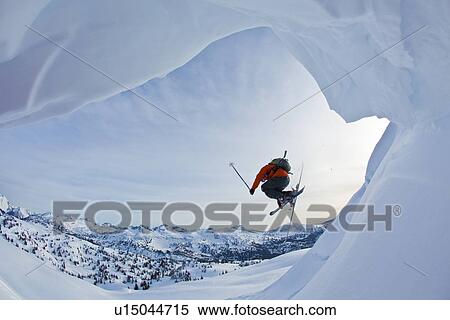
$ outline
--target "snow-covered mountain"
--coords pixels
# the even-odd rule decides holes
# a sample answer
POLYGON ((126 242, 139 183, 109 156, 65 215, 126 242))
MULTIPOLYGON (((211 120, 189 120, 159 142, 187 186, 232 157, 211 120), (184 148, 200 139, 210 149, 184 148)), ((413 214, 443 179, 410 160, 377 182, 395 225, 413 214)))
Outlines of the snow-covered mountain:
POLYGON ((12 206, 9 201, 6 197, 0 194, 0 212, 7 213, 21 219, 26 218, 30 216, 30 214, 29 210, 25 209, 26 208, 12 206))
POLYGON ((14 207, 3 195, 0 216, 0 236, 12 245, 35 256, 55 269, 104 288, 113 290, 128 289, 144 289, 162 286, 177 282, 201 280, 230 272, 288 252, 311 247, 322 233, 324 229, 320 227, 312 227, 308 231, 292 229, 288 239, 284 230, 261 233, 251 232, 241 228, 229 233, 219 233, 206 229, 191 233, 181 232, 170 232, 163 226, 145 230, 140 227, 134 227, 109 235, 101 235, 91 232, 84 226, 83 221, 79 221, 62 232, 54 233, 51 213, 22 215, 16 213, 24 211, 19 207, 14 207))

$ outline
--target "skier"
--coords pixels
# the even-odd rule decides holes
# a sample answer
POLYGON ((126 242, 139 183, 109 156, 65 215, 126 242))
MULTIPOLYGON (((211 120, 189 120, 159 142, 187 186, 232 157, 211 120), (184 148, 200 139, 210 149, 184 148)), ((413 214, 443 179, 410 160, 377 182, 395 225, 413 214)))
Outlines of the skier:
POLYGON ((252 186, 250 190, 250 194, 253 195, 255 191, 258 187, 260 182, 264 182, 261 187, 261 189, 269 198, 276 199, 279 207, 282 207, 283 204, 290 201, 294 195, 294 191, 282 191, 289 185, 290 181, 289 175, 290 173, 291 167, 287 159, 283 158, 276 158, 262 168, 257 175, 252 186))

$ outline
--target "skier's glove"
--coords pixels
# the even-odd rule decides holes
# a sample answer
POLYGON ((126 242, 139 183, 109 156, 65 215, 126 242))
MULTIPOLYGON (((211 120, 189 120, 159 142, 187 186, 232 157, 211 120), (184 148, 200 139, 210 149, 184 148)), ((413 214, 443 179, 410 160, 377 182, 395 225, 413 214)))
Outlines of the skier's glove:
POLYGON ((256 190, 252 188, 252 189, 249 190, 250 194, 253 195, 255 191, 256 190))

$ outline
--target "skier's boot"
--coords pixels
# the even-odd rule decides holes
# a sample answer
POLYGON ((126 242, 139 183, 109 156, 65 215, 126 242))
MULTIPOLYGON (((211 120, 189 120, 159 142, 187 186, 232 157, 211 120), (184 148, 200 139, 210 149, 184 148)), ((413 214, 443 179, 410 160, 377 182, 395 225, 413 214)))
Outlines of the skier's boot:
POLYGON ((282 198, 277 198, 277 203, 279 208, 280 207, 281 209, 282 205, 282 198))
POLYGON ((289 201, 288 197, 284 194, 282 194, 284 195, 278 198, 277 199, 277 203, 280 208, 284 207, 289 201))
POLYGON ((293 199, 293 191, 283 191, 282 203, 285 205, 288 203, 290 203, 293 199))

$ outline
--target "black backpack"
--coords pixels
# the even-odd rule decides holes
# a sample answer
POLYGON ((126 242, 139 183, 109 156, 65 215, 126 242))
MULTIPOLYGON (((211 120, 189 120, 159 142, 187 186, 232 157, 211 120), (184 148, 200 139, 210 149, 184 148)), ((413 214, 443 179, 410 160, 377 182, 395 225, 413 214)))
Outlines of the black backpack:
POLYGON ((276 158, 271 161, 270 164, 273 164, 277 166, 277 168, 280 168, 284 170, 289 173, 290 173, 291 167, 287 159, 283 158, 276 158))

